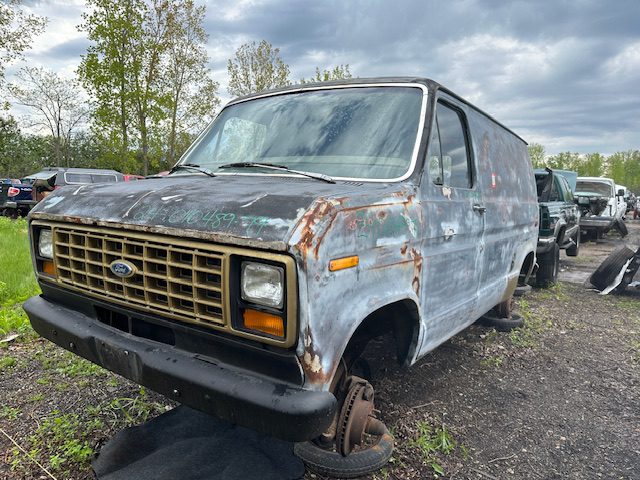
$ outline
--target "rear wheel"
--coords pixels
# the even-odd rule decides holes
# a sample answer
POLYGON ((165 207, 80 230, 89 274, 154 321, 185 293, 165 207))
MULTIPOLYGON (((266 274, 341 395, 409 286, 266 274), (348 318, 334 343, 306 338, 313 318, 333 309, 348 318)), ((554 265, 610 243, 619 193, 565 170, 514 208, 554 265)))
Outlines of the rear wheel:
POLYGON ((559 247, 557 243, 554 243, 552 249, 546 253, 539 256, 538 263, 539 267, 536 276, 536 286, 546 288, 556 283, 559 269, 559 247))
POLYGON ((579 229, 578 230, 574 240, 574 244, 567 248, 566 251, 567 256, 575 257, 578 256, 580 245, 581 237, 581 233, 579 229))

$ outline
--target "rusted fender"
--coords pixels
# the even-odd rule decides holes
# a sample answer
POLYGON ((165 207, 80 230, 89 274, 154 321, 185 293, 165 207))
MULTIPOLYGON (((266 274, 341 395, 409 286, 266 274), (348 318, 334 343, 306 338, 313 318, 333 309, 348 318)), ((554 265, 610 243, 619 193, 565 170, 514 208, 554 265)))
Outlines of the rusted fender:
POLYGON ((296 258, 299 267, 300 329, 297 353, 304 371, 307 388, 327 389, 349 340, 361 321, 371 313, 392 302, 408 299, 419 305, 420 280, 422 267, 421 240, 424 221, 413 188, 392 189, 387 186, 386 191, 347 197, 334 196, 318 199, 302 217, 289 241, 290 250, 296 258), (359 259, 357 267, 334 271, 329 270, 329 261, 357 255, 359 259))

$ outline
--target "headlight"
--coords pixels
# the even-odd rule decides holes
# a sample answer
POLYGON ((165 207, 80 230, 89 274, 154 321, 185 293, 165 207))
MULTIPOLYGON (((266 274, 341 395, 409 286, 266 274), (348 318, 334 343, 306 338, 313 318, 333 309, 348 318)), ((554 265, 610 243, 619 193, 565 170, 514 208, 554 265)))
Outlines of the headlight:
POLYGON ((41 229, 39 233, 38 246, 38 252, 41 257, 49 259, 53 259, 53 254, 52 231, 49 229, 41 229))
POLYGON ((271 307, 282 308, 284 296, 284 272, 283 268, 265 264, 253 262, 243 262, 241 270, 241 295, 244 300, 262 305, 271 307))

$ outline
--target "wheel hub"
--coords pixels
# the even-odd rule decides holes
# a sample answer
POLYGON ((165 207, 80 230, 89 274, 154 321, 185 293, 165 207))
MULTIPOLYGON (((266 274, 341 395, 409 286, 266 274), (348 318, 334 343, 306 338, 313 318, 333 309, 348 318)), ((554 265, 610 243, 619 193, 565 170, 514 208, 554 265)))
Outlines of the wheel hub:
POLYGON ((348 388, 346 396, 338 418, 336 436, 336 449, 343 456, 349 455, 355 446, 364 443, 364 434, 369 423, 370 418, 374 417, 374 391, 372 386, 365 380, 355 376, 348 378, 348 388))

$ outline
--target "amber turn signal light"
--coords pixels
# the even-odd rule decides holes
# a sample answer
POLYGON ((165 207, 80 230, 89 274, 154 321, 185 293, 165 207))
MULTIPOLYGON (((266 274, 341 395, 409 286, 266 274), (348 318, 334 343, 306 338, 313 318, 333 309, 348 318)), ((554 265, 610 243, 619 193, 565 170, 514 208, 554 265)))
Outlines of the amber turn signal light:
POLYGON ((51 276, 55 276, 55 267, 52 261, 42 261, 42 269, 43 273, 44 273, 51 276))
POLYGON ((279 337, 284 337, 284 322, 282 318, 278 316, 250 309, 244 309, 243 316, 244 327, 247 329, 253 330, 279 337))
POLYGON ((338 259, 331 260, 329 264, 329 271, 335 271, 353 267, 357 266, 359 263, 359 256, 351 256, 350 257, 346 257, 338 259))

